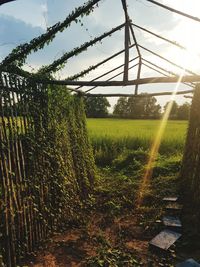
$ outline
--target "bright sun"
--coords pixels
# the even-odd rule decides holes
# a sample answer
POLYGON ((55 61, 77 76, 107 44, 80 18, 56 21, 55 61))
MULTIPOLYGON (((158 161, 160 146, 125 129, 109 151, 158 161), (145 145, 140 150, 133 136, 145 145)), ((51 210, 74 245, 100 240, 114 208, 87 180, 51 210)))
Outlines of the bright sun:
MULTIPOLYGON (((178 15, 174 15, 178 21, 177 26, 172 30, 170 35, 172 36, 174 40, 186 47, 187 51, 188 52, 182 51, 169 51, 167 52, 171 52, 172 57, 176 62, 180 64, 186 68, 192 68, 192 70, 200 71, 200 63, 199 65, 200 57, 200 23, 191 20, 187 18, 181 17, 178 15)), ((183 1, 183 6, 181 6, 181 10, 186 13, 190 14, 194 16, 199 17, 200 4, 200 0, 195 0, 197 1, 183 1)), ((178 2, 176 9, 180 9, 180 3, 178 0, 179 4, 178 2)))

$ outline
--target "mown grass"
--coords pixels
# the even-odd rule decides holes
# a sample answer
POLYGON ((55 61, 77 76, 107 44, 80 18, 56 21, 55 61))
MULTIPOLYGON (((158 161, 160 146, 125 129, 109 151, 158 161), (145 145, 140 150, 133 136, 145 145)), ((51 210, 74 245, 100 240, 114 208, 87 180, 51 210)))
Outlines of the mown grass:
MULTIPOLYGON (((127 150, 136 150, 140 149, 146 151, 150 149, 152 143, 155 139, 161 121, 157 120, 135 120, 113 119, 87 119, 87 123, 89 134, 94 150, 96 160, 97 164, 103 165, 110 164, 122 151, 127 150)), ((160 148, 159 153, 164 155, 169 154, 182 154, 184 146, 188 121, 168 121, 166 129, 162 139, 160 148)))

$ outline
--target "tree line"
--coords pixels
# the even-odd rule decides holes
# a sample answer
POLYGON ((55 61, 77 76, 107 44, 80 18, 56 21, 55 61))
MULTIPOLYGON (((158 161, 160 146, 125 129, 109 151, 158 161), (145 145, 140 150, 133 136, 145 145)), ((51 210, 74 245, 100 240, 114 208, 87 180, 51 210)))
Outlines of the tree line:
POLYGON ((176 101, 168 102, 166 104, 163 108, 158 104, 156 98, 148 95, 149 94, 143 94, 143 96, 137 98, 133 96, 129 97, 119 97, 118 101, 114 107, 112 114, 109 114, 108 109, 111 106, 106 97, 85 97, 84 101, 85 103, 86 116, 90 118, 95 118, 114 117, 118 118, 139 119, 157 119, 161 118, 164 112, 166 111, 170 103, 171 109, 169 118, 179 120, 187 120, 189 117, 190 107, 190 103, 186 102, 180 105, 178 105, 176 101))

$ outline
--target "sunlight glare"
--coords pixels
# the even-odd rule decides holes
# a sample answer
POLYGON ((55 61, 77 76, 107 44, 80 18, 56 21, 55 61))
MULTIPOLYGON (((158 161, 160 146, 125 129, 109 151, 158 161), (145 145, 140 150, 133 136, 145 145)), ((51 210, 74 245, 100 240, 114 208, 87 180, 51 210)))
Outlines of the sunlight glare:
POLYGON ((143 201, 146 190, 147 191, 152 175, 155 162, 155 161, 157 157, 161 142, 167 123, 172 107, 173 103, 174 100, 179 87, 183 76, 184 76, 185 72, 185 70, 183 70, 178 80, 174 89, 167 107, 160 124, 158 131, 151 147, 150 152, 149 158, 145 171, 143 179, 140 186, 137 198, 136 205, 139 209, 143 201))
MULTIPOLYGON (((200 49, 199 46, 200 40, 199 36, 200 28, 200 24, 193 21, 183 17, 178 16, 179 21, 176 26, 170 33, 170 37, 174 40, 175 40, 186 48, 186 50, 182 50, 174 52, 170 48, 167 52, 171 54, 175 61, 182 65, 183 65, 188 68, 188 67, 192 67, 199 70, 200 49)), ((187 13, 194 15, 197 14, 198 17, 200 15, 198 15, 200 8, 200 1, 192 3, 190 1, 186 2, 185 0, 183 7, 183 10, 187 13)))

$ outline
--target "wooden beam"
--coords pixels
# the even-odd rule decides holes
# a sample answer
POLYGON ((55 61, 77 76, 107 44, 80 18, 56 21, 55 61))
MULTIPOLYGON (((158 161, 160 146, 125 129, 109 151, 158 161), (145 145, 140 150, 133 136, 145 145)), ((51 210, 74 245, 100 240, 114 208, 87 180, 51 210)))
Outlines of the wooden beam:
MULTIPOLYGON (((137 75, 137 79, 140 79, 141 72, 142 62, 142 58, 139 46, 138 45, 137 41, 133 28, 132 24, 130 22, 130 25, 129 25, 132 36, 134 41, 136 45, 136 49, 139 57, 139 62, 137 75)), ((139 86, 137 83, 135 86, 135 94, 138 94, 138 90, 139 86)))
MULTIPOLYGON (((125 65, 123 64, 122 64, 118 66, 105 73, 101 74, 103 75, 98 76, 90 81, 92 82, 101 78, 119 69, 125 65)), ((129 63, 130 63, 138 58, 138 56, 134 58, 130 60, 129 59, 129 63)), ((84 86, 80 86, 75 89, 77 90, 79 89, 84 86)), ((121 74, 124 72, 119 73, 121 74)), ((114 77, 116 77, 115 75, 114 77)))
POLYGON ((200 22, 200 18, 196 17, 193 16, 188 14, 175 9, 165 5, 153 0, 145 0, 147 1, 157 5, 170 11, 178 14, 193 20, 199 22, 200 22))
POLYGON ((129 25, 133 39, 136 46, 136 49, 139 56, 141 57, 141 53, 139 47, 139 45, 138 45, 136 37, 131 23, 129 25))
POLYGON ((144 78, 133 80, 129 80, 129 81, 125 83, 124 81, 92 81, 94 82, 88 81, 81 81, 61 80, 57 80, 39 79, 39 78, 34 82, 48 84, 67 85, 76 86, 82 85, 85 86, 129 86, 139 84, 146 84, 153 83, 151 84, 160 83, 176 83, 180 81, 181 82, 200 82, 200 75, 186 75, 181 78, 179 77, 152 77, 144 78))
MULTIPOLYGON (((170 71, 166 70, 166 69, 159 66, 143 58, 142 57, 142 61, 145 61, 142 63, 142 64, 151 69, 157 72, 158 73, 162 74, 162 75, 170 77, 168 76, 170 75, 166 75, 167 72, 168 74, 178 77, 178 75, 170 71), (146 63, 150 64, 150 66, 144 63, 145 62, 148 62, 146 63), (160 70, 155 69, 157 68, 160 70), (161 71, 165 71, 163 72, 161 71), (165 74, 164 72, 165 72, 166 72, 165 74), (153 66, 155 67, 152 67, 153 66)), ((195 86, 194 84, 186 83, 184 82, 182 83, 186 85, 194 88, 195 86)))
MULTIPOLYGON (((83 76, 87 74, 91 71, 95 69, 105 63, 109 61, 117 56, 121 54, 126 50, 124 49, 120 51, 107 58, 93 66, 91 66, 87 69, 78 74, 76 74, 72 76, 71 76, 67 79, 71 80, 74 80, 83 76)), ((135 44, 131 45, 130 44, 129 49, 135 46, 135 44)))
POLYGON ((126 22, 125 29, 125 39, 124 44, 125 42, 125 48, 124 63, 124 75, 123 79, 125 82, 128 81, 129 78, 128 77, 129 59, 129 26, 128 22, 126 22))
POLYGON ((167 42, 184 50, 187 50, 185 47, 175 41, 169 40, 169 39, 164 37, 149 30, 147 30, 147 29, 140 26, 136 24, 132 23, 130 24, 137 28, 142 30, 143 31, 144 31, 154 36, 167 42))
MULTIPOLYGON (((178 76, 178 75, 173 72, 166 70, 166 69, 159 66, 155 64, 150 61, 143 58, 142 57, 142 61, 143 61, 161 70, 166 72, 171 75, 178 76)), ((163 74, 162 72, 161 74, 163 74)))
POLYGON ((23 58, 30 53, 30 51, 41 46, 41 49, 45 38, 52 41, 55 37, 56 33, 63 30, 63 27, 65 27, 78 18, 81 14, 85 14, 96 4, 101 0, 91 0, 86 3, 82 6, 78 7, 75 11, 72 11, 71 15, 61 22, 55 24, 46 32, 38 37, 33 39, 28 43, 24 46, 24 49, 20 49, 21 45, 18 46, 14 49, 18 48, 20 50, 16 53, 12 54, 12 51, 0 64, 0 69, 10 64, 23 57, 23 58))
POLYGON ((192 99, 194 97, 192 96, 186 96, 188 95, 184 96, 185 98, 192 99))
POLYGON ((101 35, 97 37, 96 37, 90 41, 86 42, 83 44, 75 48, 69 52, 67 52, 62 56, 51 64, 43 67, 40 71, 42 72, 40 73, 49 73, 57 69, 57 67, 65 63, 70 58, 77 55, 87 49, 87 48, 92 46, 98 42, 109 36, 110 36, 117 31, 122 29, 125 25, 125 23, 122 24, 101 35))
MULTIPOLYGON (((174 94, 174 92, 170 92, 166 91, 168 92, 157 93, 137 94, 139 95, 131 94, 127 94, 123 93, 123 94, 118 93, 114 94, 85 94, 86 97, 138 97, 155 96, 161 96, 170 95, 174 94)), ((183 91, 180 91, 175 94, 179 95, 186 94, 190 94, 194 92, 194 90, 187 90, 183 91)))
POLYGON ((125 20, 125 26, 124 43, 125 48, 124 63, 124 75, 123 79, 125 82, 128 81, 128 76, 129 60, 129 44, 130 40, 129 29, 129 18, 127 9, 127 5, 126 0, 122 0, 122 5, 124 10, 125 20))
MULTIPOLYGON (((163 71, 158 70, 155 68, 146 64, 143 62, 143 65, 154 71, 156 71, 156 72, 161 74, 167 77, 171 77, 165 73, 161 72, 163 71)), ((193 84, 183 82, 183 84, 184 84, 190 87, 195 88, 195 85, 193 84)), ((179 76, 174 74, 174 76, 178 77, 179 76)))
MULTIPOLYGON (((109 81, 115 78, 124 73, 123 71, 109 78, 107 81, 109 81)), ((86 93, 96 88, 97 87, 99 86, 95 86, 86 91, 84 92, 86 93)), ((134 65, 130 67, 129 66, 129 70, 137 66, 139 63, 138 63, 134 65)))
POLYGON ((148 65, 149 64, 147 64, 143 62, 142 64, 148 68, 154 71, 167 77, 168 77, 170 76, 161 71, 156 69, 156 68, 153 67, 148 65))
MULTIPOLYGON (((137 74, 137 79, 140 79, 142 64, 142 60, 140 55, 139 57, 138 71, 137 74)), ((138 93, 138 90, 139 86, 137 83, 135 86, 135 95, 139 94, 138 93)))
POLYGON ((184 70, 189 73, 193 75, 198 75, 192 71, 181 66, 175 63, 160 55, 155 52, 154 52, 151 50, 146 48, 146 47, 139 45, 139 47, 143 49, 144 50, 145 50, 150 53, 160 58, 174 66, 182 70, 184 70))

